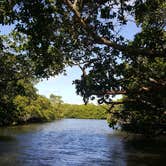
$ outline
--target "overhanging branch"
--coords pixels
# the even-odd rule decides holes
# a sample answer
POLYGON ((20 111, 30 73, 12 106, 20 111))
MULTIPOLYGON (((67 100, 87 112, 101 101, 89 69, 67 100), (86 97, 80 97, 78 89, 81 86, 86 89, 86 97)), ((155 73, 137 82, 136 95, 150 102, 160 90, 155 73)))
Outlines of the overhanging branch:
POLYGON ((113 48, 123 52, 126 53, 136 55, 142 55, 150 57, 163 57, 165 56, 165 52, 160 52, 146 48, 135 48, 130 46, 126 46, 118 44, 115 42, 109 40, 103 37, 98 36, 93 30, 94 28, 87 24, 87 22, 83 21, 85 20, 81 18, 81 16, 80 12, 76 9, 70 0, 64 0, 65 3, 75 15, 77 18, 80 24, 88 33, 94 40, 97 44, 101 44, 106 45, 113 48))

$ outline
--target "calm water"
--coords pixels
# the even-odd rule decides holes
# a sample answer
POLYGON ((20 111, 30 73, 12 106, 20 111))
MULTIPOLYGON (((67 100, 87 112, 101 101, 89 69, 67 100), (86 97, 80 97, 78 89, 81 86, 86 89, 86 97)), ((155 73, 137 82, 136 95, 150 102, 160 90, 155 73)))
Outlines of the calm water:
POLYGON ((166 164, 166 143, 164 140, 160 141, 159 140, 153 141, 139 139, 135 139, 127 138, 122 134, 114 132, 108 127, 106 121, 102 120, 93 120, 65 119, 50 123, 42 124, 34 124, 22 126, 4 128, 0 128, 0 166, 157 166, 166 164))

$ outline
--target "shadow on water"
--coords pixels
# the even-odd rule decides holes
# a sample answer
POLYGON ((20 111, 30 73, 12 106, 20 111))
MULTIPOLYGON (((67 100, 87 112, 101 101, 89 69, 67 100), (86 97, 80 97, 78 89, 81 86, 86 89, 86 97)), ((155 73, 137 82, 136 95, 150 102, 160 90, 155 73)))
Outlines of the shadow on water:
POLYGON ((16 165, 17 162, 16 162, 18 155, 17 156, 18 152, 18 142, 16 138, 14 137, 16 136, 8 135, 0 135, 0 166, 12 166, 16 165))
POLYGON ((15 137, 8 135, 0 135, 0 142, 7 142, 16 141, 15 137))
POLYGON ((133 138, 133 135, 128 137, 124 136, 121 134, 115 134, 111 135, 113 136, 109 135, 109 139, 112 143, 113 144, 109 144, 109 153, 111 160, 110 165, 117 166, 161 166, 165 165, 166 161, 166 138, 161 138, 155 139, 145 138, 134 136, 133 138))
POLYGON ((124 142, 124 148, 127 159, 126 162, 128 166, 140 165, 141 166, 163 166, 164 163, 166 163, 166 140, 162 139, 162 138, 157 139, 147 138, 141 138, 133 137, 135 138, 127 139, 124 142))

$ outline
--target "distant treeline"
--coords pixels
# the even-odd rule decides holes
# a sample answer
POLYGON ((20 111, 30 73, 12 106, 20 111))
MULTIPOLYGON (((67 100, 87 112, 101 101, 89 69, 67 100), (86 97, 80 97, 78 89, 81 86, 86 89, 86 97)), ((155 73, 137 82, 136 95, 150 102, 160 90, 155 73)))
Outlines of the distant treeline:
POLYGON ((104 106, 100 106, 92 104, 84 105, 65 104, 62 104, 61 109, 62 109, 63 117, 66 118, 72 118, 89 119, 106 119, 107 117, 107 112, 104 106))
POLYGON ((88 119, 106 119, 107 117, 107 107, 109 106, 103 105, 97 105, 91 104, 83 105, 85 104, 80 105, 74 104, 65 104, 62 99, 61 96, 58 96, 51 94, 49 99, 56 113, 56 117, 61 118, 71 118, 88 119))

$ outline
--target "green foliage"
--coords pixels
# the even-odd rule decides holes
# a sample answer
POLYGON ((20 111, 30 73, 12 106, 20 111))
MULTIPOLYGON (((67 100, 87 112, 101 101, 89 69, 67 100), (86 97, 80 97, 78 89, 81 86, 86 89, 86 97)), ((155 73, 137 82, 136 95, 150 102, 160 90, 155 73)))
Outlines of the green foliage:
POLYGON ((91 104, 85 105, 69 104, 65 104, 63 101, 61 96, 57 96, 53 94, 51 94, 49 99, 51 103, 52 107, 53 105, 53 110, 55 111, 57 119, 58 118, 71 118, 88 119, 106 119, 107 115, 107 105, 101 105, 103 106, 91 104))
POLYGON ((60 117, 58 115, 55 110, 50 101, 45 97, 38 95, 37 96, 36 90, 33 83, 31 82, 36 82, 29 79, 31 78, 27 78, 25 79, 11 80, 11 79, 3 81, 1 85, 2 91, 1 89, 0 96, 0 126, 3 125, 17 124, 29 122, 35 122, 50 121, 60 117))
POLYGON ((79 105, 67 104, 63 104, 61 109, 63 110, 63 114, 64 118, 71 118, 88 119, 106 119, 107 115, 107 113, 106 109, 102 106, 92 104, 84 105, 79 105))
POLYGON ((47 98, 42 96, 38 96, 36 100, 32 101, 31 104, 26 107, 24 107, 24 109, 30 111, 31 115, 29 120, 27 121, 50 121, 55 119, 56 118, 54 110, 50 102, 47 98))
POLYGON ((56 116, 59 118, 62 118, 63 116, 63 112, 62 107, 63 101, 61 96, 57 96, 53 94, 51 94, 49 99, 53 107, 55 112, 56 112, 56 116))
POLYGON ((61 96, 57 96, 53 94, 51 94, 50 97, 50 101, 52 104, 53 105, 60 105, 64 102, 63 101, 61 96))
POLYGON ((11 41, 7 48, 4 49, 10 52, 12 48, 13 50, 13 46, 12 42, 14 42, 14 50, 19 55, 25 54, 23 56, 30 59, 33 66, 30 64, 33 68, 33 74, 38 77, 47 77, 52 76, 59 73, 63 71, 64 67, 65 58, 61 51, 59 51, 60 45, 62 42, 63 37, 59 34, 58 29, 61 29, 60 22, 62 21, 57 14, 58 10, 55 6, 54 2, 49 1, 45 0, 44 1, 36 0, 24 1, 17 0, 11 2, 5 1, 1 4, 1 8, 0 12, 2 12, 1 19, 0 17, 0 22, 2 25, 7 24, 13 24, 15 21, 14 30, 9 37, 8 35, 8 40, 11 41))

